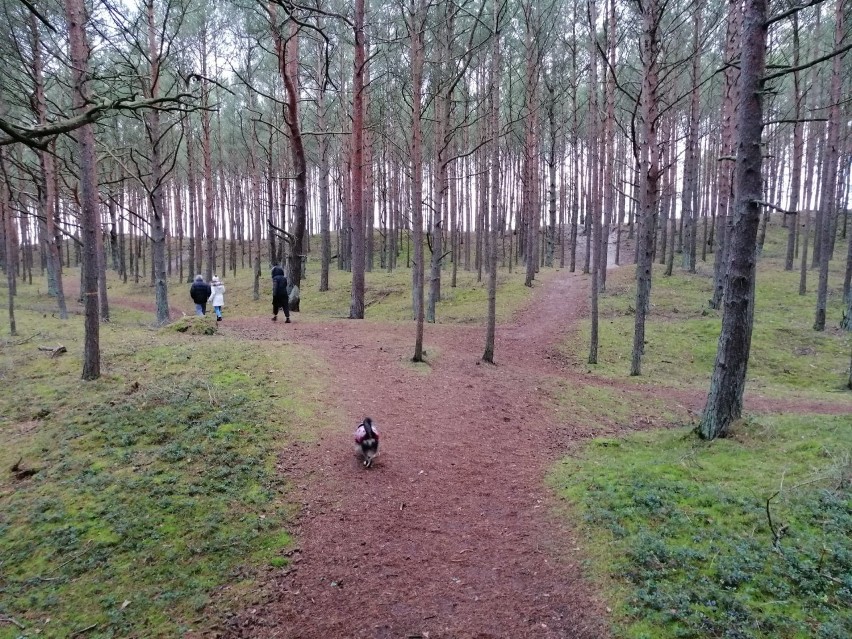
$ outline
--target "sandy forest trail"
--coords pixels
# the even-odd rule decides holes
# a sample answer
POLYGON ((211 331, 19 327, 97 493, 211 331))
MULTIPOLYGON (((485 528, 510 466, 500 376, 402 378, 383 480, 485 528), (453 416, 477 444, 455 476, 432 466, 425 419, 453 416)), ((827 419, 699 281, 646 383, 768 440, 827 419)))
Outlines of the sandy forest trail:
MULTIPOLYGON (((508 324, 497 329, 496 366, 479 364, 485 337, 481 327, 426 326, 427 370, 407 364, 413 345, 413 325, 345 321, 307 324, 272 324, 267 317, 226 321, 223 332, 245 339, 284 340, 306 345, 326 359, 334 378, 329 382, 348 420, 313 444, 288 443, 280 458, 280 471, 292 478, 303 510, 296 533, 300 544, 290 568, 272 573, 257 604, 231 618, 222 632, 227 637, 284 637, 288 638, 385 637, 605 637, 606 613, 570 553, 577 547, 572 532, 553 515, 554 499, 543 482, 549 466, 563 453, 568 442, 591 434, 571 424, 555 422, 545 383, 557 378, 614 387, 659 397, 697 411, 705 397, 701 393, 623 384, 590 377, 558 355, 557 345, 587 312, 588 278, 563 271, 538 287, 531 303, 508 324), (351 432, 364 415, 372 416, 382 435, 381 454, 371 472, 361 468, 352 451, 351 432)), ((821 402, 783 402, 753 398, 748 404, 752 409, 838 412, 840 405, 821 402)))

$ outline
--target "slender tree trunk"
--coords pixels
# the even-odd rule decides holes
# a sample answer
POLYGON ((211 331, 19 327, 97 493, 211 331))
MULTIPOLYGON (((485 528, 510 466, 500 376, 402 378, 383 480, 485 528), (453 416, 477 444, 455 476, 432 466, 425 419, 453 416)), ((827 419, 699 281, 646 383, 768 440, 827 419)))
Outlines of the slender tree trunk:
MULTIPOLYGON (((329 291, 329 270, 331 258, 329 200, 329 145, 328 136, 322 135, 318 139, 319 149, 319 195, 320 217, 321 253, 320 292, 329 291)), ((327 119, 325 97, 327 77, 325 75, 325 66, 319 56, 318 60, 320 84, 317 98, 317 113, 319 130, 323 133, 327 131, 327 119)))
POLYGON ((499 150, 500 66, 499 0, 493 0, 493 21, 492 34, 490 100, 490 128, 491 132, 490 153, 491 223, 490 227, 491 239, 489 246, 488 304, 485 347, 483 361, 493 364, 496 332, 496 302, 498 261, 497 256, 497 240, 499 221, 499 183, 500 173, 499 150))
POLYGON ((351 226, 352 286, 349 318, 354 319, 364 319, 365 272, 364 201, 364 175, 363 171, 364 155, 364 85, 365 57, 364 34, 364 0, 355 0, 355 50, 353 84, 352 145, 352 221, 351 226))
POLYGON ((547 114, 550 134, 550 145, 547 163, 549 180, 548 187, 548 221, 545 231, 545 265, 553 268, 556 239, 556 213, 557 189, 556 191, 557 137, 555 87, 551 84, 547 87, 548 97, 548 110, 547 114))
POLYGON ((641 228, 636 248, 637 260, 637 289, 635 311, 634 336, 630 375, 641 375, 641 364, 644 351, 645 320, 650 304, 650 298, 655 230, 660 175, 657 136, 658 107, 657 103, 659 39, 659 7, 656 0, 649 0, 642 4, 642 33, 640 37, 640 54, 642 62, 642 88, 641 103, 642 137, 640 148, 640 188, 639 207, 641 228))
POLYGON ((588 0, 590 37, 589 42, 590 67, 588 136, 589 158, 589 192, 587 217, 591 215, 593 260, 591 258, 591 314, 590 347, 588 360, 589 364, 597 364, 599 340, 599 325, 600 255, 602 239, 601 234, 600 185, 601 174, 599 152, 600 148, 599 137, 600 116, 598 106, 597 27, 597 6, 595 0, 588 0))
POLYGON ((97 243, 97 260, 98 276, 99 308, 100 320, 105 323, 110 322, 110 310, 108 300, 105 245, 104 240, 104 233, 101 221, 100 208, 98 207, 97 215, 98 225, 96 237, 97 243))
POLYGON ((731 424, 741 416, 743 394, 749 357, 753 323, 756 268, 756 238, 760 216, 760 202, 763 196, 761 172, 763 115, 762 102, 763 88, 761 79, 765 70, 767 0, 746 0, 745 21, 743 28, 738 116, 737 155, 735 170, 735 203, 725 284, 722 328, 708 398, 698 429, 701 438, 710 440, 728 435, 731 424))
MULTIPOLYGON (((81 199, 80 225, 83 244, 83 254, 81 280, 81 292, 84 302, 84 352, 82 378, 86 381, 100 378, 100 359, 98 305, 98 248, 97 235, 100 231, 98 221, 97 169, 94 130, 93 125, 87 124, 76 131, 78 149, 77 158, 80 173, 81 199)), ((73 91, 73 106, 76 111, 82 112, 89 103, 88 87, 90 50, 85 29, 87 18, 83 0, 65 0, 65 11, 68 29, 73 91)))
POLYGON ((197 192, 192 123, 189 116, 182 125, 186 144, 187 166, 188 215, 189 248, 188 253, 189 262, 186 282, 191 282, 201 269, 201 265, 196 260, 196 250, 197 236, 201 231, 196 225, 197 216, 196 211, 196 198, 197 192))
MULTIPOLYGON (((800 199, 802 166, 804 151, 802 112, 802 106, 803 96, 800 84, 800 73, 797 69, 793 74, 794 119, 792 161, 789 210, 789 218, 785 215, 788 226, 788 237, 785 261, 785 271, 793 271, 796 244, 799 222, 798 216, 800 199)), ((797 68, 800 64, 799 28, 798 13, 794 13, 792 17, 793 33, 793 67, 797 68)))
POLYGON ((739 100, 738 89, 738 68, 734 63, 741 49, 740 36, 742 25, 741 0, 728 0, 727 30, 725 56, 726 67, 725 74, 725 92, 722 108, 721 142, 719 163, 716 226, 716 242, 714 268, 714 288, 710 304, 711 308, 717 309, 721 307, 725 275, 727 242, 726 237, 729 224, 729 216, 731 197, 731 166, 730 158, 733 154, 735 130, 735 108, 739 100))
POLYGON ((694 14, 692 52, 690 106, 684 166, 684 183, 682 195, 681 216, 683 221, 685 238, 682 256, 683 267, 691 273, 696 272, 696 243, 698 211, 695 205, 698 189, 699 155, 700 96, 701 33, 703 9, 703 2, 699 2, 695 8, 694 14))
POLYGON ((605 114, 602 145, 605 162, 601 165, 603 172, 600 183, 601 197, 603 208, 599 264, 598 289, 603 294, 606 290, 607 272, 609 249, 609 241, 614 211, 615 165, 614 155, 615 151, 615 99, 616 83, 614 73, 617 64, 616 0, 610 0, 609 4, 606 33, 607 37, 607 66, 610 72, 604 71, 605 83, 605 114))
MULTIPOLYGON (((47 249, 47 266, 49 287, 57 299, 60 319, 66 320, 68 316, 64 290, 61 259, 59 253, 60 236, 56 225, 57 195, 55 186, 56 172, 53 153, 39 150, 38 155, 41 172, 39 192, 39 202, 41 214, 45 221, 45 245, 47 249)), ((39 124, 47 125, 47 112, 44 77, 44 64, 39 29, 34 13, 29 14, 29 25, 31 36, 33 77, 35 85, 35 102, 39 124)))
POLYGON ((852 331, 852 233, 848 233, 847 240, 847 248, 846 265, 843 289, 843 297, 845 304, 845 308, 840 327, 848 331, 852 331))
MULTIPOLYGON (((831 258, 833 238, 835 230, 837 183, 839 163, 842 142, 840 137, 841 121, 840 104, 842 92, 843 55, 836 55, 832 62, 832 69, 827 139, 822 168, 820 201, 821 223, 821 237, 815 239, 815 249, 818 241, 821 246, 819 266, 819 278, 814 326, 814 330, 821 331, 825 329, 829 271, 829 262, 831 258)), ((845 35, 844 26, 844 2, 837 2, 835 16, 835 50, 840 50, 845 35)))
MULTIPOLYGON (((576 258, 579 215, 580 189, 580 182, 579 159, 580 155, 579 134, 580 123, 579 118, 578 91, 579 79, 578 81, 577 47, 573 47, 571 53, 571 134, 572 156, 571 160, 572 172, 570 239, 570 254, 569 271, 573 274, 576 270, 576 258)), ((572 40, 576 41, 576 27, 578 15, 578 1, 574 0, 573 11, 574 18, 571 22, 572 40)))
MULTIPOLYGON (((151 213, 152 262, 155 282, 156 320, 158 325, 166 324, 169 320, 168 285, 165 247, 166 243, 166 236, 164 224, 164 216, 166 208, 163 195, 163 166, 161 148, 160 114, 158 110, 152 109, 145 114, 147 126, 147 134, 151 144, 150 161, 150 174, 148 190, 151 213)), ((156 29, 153 0, 146 0, 146 13, 148 34, 148 57, 150 77, 147 79, 148 97, 153 100, 159 98, 160 60, 156 29)))
POLYGON ((526 58, 525 69, 525 120, 524 165, 524 217, 525 231, 524 235, 525 285, 531 288, 537 268, 538 228, 539 217, 538 200, 538 173, 537 112, 536 97, 539 73, 538 32, 539 17, 534 3, 531 0, 524 5, 526 58))
POLYGON ((411 361, 423 362, 424 300, 424 265, 422 192, 423 184, 421 113, 422 107, 422 91, 424 56, 423 44, 425 16, 427 7, 426 0, 412 0, 407 18, 411 52, 412 94, 411 111, 412 117, 411 160, 412 171, 411 186, 411 201, 414 254, 412 271, 414 312, 416 325, 414 353, 411 361))
MULTIPOLYGON (((208 283, 212 278, 215 265, 215 199, 212 175, 211 130, 209 103, 210 86, 207 78, 207 57, 208 53, 207 42, 207 30, 206 25, 201 32, 201 51, 202 85, 201 99, 202 105, 202 140, 203 176, 206 246, 207 259, 204 268, 204 277, 208 283)), ((199 225, 198 230, 200 234, 201 225, 199 225)), ((199 261, 199 270, 201 270, 201 265, 199 261)))
POLYGON ((443 258, 444 198, 446 192, 447 168, 446 154, 448 149, 445 138, 448 126, 450 99, 444 75, 446 61, 449 54, 449 42, 452 37, 452 21, 449 16, 447 3, 442 3, 442 25, 439 36, 436 84, 438 88, 434 101, 436 117, 434 128, 435 142, 435 157, 433 183, 433 203, 432 244, 429 285, 429 292, 426 310, 426 321, 435 323, 437 303, 441 300, 441 270, 443 258))
POLYGON ((17 261, 16 256, 17 252, 14 240, 15 232, 13 218, 13 209, 8 184, 9 180, 6 171, 6 165, 4 155, 4 150, 0 150, 0 220, 3 226, 5 256, 4 265, 6 273, 8 289, 8 311, 10 331, 10 336, 17 336, 14 299, 16 295, 16 277, 17 261))

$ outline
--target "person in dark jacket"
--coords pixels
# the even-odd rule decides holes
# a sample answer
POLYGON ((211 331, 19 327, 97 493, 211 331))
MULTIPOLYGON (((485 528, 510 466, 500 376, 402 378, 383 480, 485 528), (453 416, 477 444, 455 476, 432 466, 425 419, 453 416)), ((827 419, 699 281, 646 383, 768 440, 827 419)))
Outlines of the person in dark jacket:
POLYGON ((285 316, 285 323, 290 323, 289 301, 287 288, 288 284, 283 268, 276 264, 272 270, 272 292, 273 314, 272 321, 277 321, 278 310, 282 308, 285 316))
POLYGON ((194 281, 190 289, 190 295, 195 303, 196 309, 196 315, 203 316, 206 314, 206 305, 212 293, 211 286, 204 281, 204 280, 201 274, 195 276, 194 281))

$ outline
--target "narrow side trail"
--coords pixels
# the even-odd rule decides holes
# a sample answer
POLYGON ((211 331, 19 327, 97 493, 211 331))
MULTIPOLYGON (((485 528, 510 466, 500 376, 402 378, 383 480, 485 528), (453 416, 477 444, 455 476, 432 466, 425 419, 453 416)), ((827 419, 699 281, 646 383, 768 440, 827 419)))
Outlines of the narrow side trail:
POLYGON ((281 458, 282 472, 295 479, 304 510, 297 533, 301 544, 294 570, 271 576, 270 599, 232 619, 224 634, 235 637, 341 638, 346 637, 543 637, 605 637, 603 608, 569 554, 576 546, 571 535, 552 514, 553 503, 543 482, 548 466, 558 455, 557 432, 540 391, 541 367, 563 330, 569 329, 584 310, 583 279, 563 273, 538 289, 530 306, 511 325, 498 328, 497 367, 478 363, 484 346, 484 329, 428 325, 425 333, 429 368, 407 364, 413 348, 413 326, 350 322, 283 325, 260 319, 229 321, 225 329, 245 338, 291 341, 308 345, 327 358, 334 377, 330 384, 349 419, 315 444, 288 444, 281 458), (381 453, 372 470, 362 469, 352 451, 351 432, 364 415, 371 415, 381 432, 381 453))

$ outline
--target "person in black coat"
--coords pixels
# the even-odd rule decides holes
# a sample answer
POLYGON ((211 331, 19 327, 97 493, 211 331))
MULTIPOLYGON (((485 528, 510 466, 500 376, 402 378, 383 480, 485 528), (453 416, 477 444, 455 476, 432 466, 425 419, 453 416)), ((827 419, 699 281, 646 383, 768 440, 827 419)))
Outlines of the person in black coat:
POLYGON ((278 310, 282 308, 285 316, 285 323, 290 323, 289 301, 287 288, 288 284, 283 268, 276 264, 272 270, 272 292, 273 314, 272 321, 277 321, 278 310))
POLYGON ((206 314, 206 305, 212 293, 211 287, 203 278, 201 274, 196 275, 190 289, 190 295, 196 306, 196 315, 203 316, 206 314))

